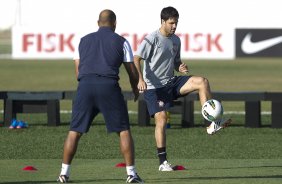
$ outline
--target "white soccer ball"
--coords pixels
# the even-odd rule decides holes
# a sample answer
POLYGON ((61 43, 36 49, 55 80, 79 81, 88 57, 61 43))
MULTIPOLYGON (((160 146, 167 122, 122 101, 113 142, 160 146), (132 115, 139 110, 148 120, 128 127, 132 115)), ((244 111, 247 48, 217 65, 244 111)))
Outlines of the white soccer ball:
POLYGON ((207 101, 203 104, 202 109, 202 114, 205 119, 209 121, 215 121, 221 118, 223 114, 223 109, 222 104, 218 101, 214 99, 211 99, 207 101))

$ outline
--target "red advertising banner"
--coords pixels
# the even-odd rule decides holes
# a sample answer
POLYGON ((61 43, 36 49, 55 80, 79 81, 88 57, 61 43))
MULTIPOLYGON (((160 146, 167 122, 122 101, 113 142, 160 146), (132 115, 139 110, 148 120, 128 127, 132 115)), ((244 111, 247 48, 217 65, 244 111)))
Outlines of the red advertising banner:
MULTIPOLYGON (((27 27, 14 27, 12 33, 12 40, 13 44, 12 53, 12 57, 16 59, 44 58, 47 59, 66 59, 73 58, 75 49, 76 49, 79 42, 80 37, 88 32, 81 33, 81 31, 69 31, 69 29, 63 30, 52 30, 27 27)), ((203 30, 194 28, 189 30, 189 32, 180 32, 176 33, 180 38, 182 43, 181 50, 182 48, 181 57, 184 59, 234 59, 234 30, 228 30, 220 29, 216 30, 208 29, 203 30)), ((120 34, 128 40, 131 45, 134 52, 137 50, 138 46, 148 33, 148 31, 144 32, 121 32, 120 34)))

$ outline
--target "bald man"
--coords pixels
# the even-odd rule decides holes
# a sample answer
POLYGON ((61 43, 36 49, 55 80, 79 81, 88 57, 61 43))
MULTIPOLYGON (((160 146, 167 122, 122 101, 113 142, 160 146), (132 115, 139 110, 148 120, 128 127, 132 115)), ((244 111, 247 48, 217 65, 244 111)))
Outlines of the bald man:
POLYGON ((100 13, 98 23, 99 29, 95 32, 89 34, 81 38, 78 49, 78 53, 75 59, 75 68, 78 84, 76 97, 73 103, 72 113, 72 117, 70 125, 70 129, 64 144, 63 159, 61 171, 58 181, 62 183, 68 183, 70 174, 70 166, 77 149, 78 143, 82 135, 88 132, 92 122, 100 111, 105 119, 106 128, 109 133, 114 132, 118 134, 120 141, 120 149, 126 163, 127 183, 143 183, 142 179, 138 176, 134 164, 134 145, 130 129, 128 111, 119 83, 119 68, 123 63, 128 74, 132 90, 135 96, 135 102, 138 97, 139 93, 137 86, 139 76, 133 61, 133 55, 131 47, 126 39, 115 33, 116 23, 116 16, 114 12, 110 10, 104 10, 100 13))

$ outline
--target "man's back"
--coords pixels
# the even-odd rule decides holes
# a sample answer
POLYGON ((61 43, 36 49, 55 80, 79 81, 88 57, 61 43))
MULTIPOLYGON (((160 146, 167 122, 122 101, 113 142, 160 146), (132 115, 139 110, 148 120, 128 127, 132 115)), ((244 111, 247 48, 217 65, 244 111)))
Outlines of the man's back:
POLYGON ((124 56, 123 47, 125 40, 124 38, 113 32, 110 28, 106 27, 100 27, 98 31, 87 35, 82 38, 79 45, 80 62, 79 69, 79 79, 86 75, 98 75, 107 77, 118 78, 119 68, 123 61, 124 56))

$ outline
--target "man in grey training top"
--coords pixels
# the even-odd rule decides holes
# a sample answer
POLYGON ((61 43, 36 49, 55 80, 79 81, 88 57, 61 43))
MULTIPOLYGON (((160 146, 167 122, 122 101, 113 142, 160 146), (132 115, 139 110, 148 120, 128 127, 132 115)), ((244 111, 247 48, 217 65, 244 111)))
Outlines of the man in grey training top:
MULTIPOLYGON (((188 68, 186 64, 181 61, 180 53, 181 47, 180 38, 175 35, 179 17, 178 11, 172 7, 164 7, 161 12, 161 28, 146 36, 144 40, 141 43, 134 57, 134 62, 139 73, 139 77, 138 88, 140 92, 144 92, 144 96, 150 116, 155 119, 155 136, 158 155, 160 163, 159 170, 162 171, 173 171, 172 165, 167 161, 166 144, 166 131, 167 115, 166 111, 173 105, 172 102, 179 97, 184 96, 194 91, 198 91, 201 105, 203 105, 207 100, 211 99, 210 85, 207 79, 199 76, 174 76, 174 70, 184 74, 188 73, 188 68), (143 75, 142 73, 140 61, 144 61, 143 75)), ((207 134, 213 134, 222 128, 226 127, 231 122, 231 118, 226 120, 222 119, 221 120, 212 122, 207 129, 207 134)))

